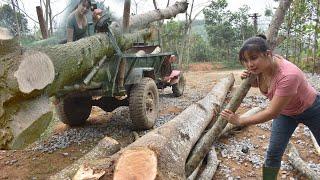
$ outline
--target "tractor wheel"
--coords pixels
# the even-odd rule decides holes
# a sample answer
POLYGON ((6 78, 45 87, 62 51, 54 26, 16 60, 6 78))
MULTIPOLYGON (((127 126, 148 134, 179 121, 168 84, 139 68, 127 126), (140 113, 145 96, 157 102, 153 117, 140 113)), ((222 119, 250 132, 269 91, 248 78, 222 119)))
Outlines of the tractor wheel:
POLYGON ((59 117, 62 122, 71 126, 79 126, 85 124, 85 123, 91 112, 92 105, 91 102, 91 97, 66 97, 62 99, 61 99, 59 103, 56 106, 56 110, 59 117))
POLYGON ((129 105, 130 117, 133 123, 133 128, 137 130, 143 130, 152 128, 154 126, 156 118, 157 118, 159 110, 159 96, 157 87, 153 79, 149 78, 146 77, 141 80, 139 84, 134 85, 130 92, 129 103, 129 105))
POLYGON ((178 83, 172 85, 172 89, 174 96, 178 97, 182 95, 184 91, 186 83, 185 77, 184 77, 182 73, 179 78, 179 79, 178 83))

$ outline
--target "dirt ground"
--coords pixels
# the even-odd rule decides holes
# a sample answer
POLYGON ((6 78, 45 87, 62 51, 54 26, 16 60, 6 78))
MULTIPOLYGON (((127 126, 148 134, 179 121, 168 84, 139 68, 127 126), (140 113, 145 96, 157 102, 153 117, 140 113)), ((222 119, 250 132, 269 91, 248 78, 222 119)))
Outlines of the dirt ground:
MULTIPOLYGON (((46 153, 29 150, 20 150, 0 151, 0 179, 46 179, 51 175, 59 171, 81 157, 95 145, 95 142, 88 142, 80 145, 72 144, 64 149, 60 149, 53 152, 46 153)), ((193 88, 208 92, 209 92, 216 81, 230 73, 234 73, 236 80, 236 86, 240 83, 239 75, 241 71, 235 71, 215 70, 202 64, 198 65, 193 65, 192 70, 186 72, 187 86, 186 88, 193 88)), ((221 152, 217 151, 218 159, 220 160, 220 164, 215 175, 214 179, 230 179, 226 177, 226 172, 221 168, 227 166, 230 170, 231 177, 239 177, 231 179, 261 179, 261 168, 254 168, 251 162, 244 162, 239 164, 237 160, 225 158, 222 157, 221 152)), ((250 138, 251 142, 258 145, 256 148, 256 152, 263 157, 265 152, 265 148, 268 143, 269 131, 264 130, 256 126, 251 126, 245 128, 238 132, 232 135, 234 139, 238 139, 238 140, 250 138), (262 139, 258 137, 265 137, 262 139)), ((302 133, 299 133, 291 139, 298 149, 303 160, 315 163, 320 165, 320 155, 316 154, 315 150, 309 137, 302 133), (305 143, 297 143, 302 141, 305 143)), ((91 116, 90 123, 104 123, 110 114, 98 109, 99 110, 94 110, 91 116), (98 121, 103 117, 103 122, 98 121)), ((278 177, 280 179, 307 179, 295 170, 289 171, 281 170, 278 177)), ((172 106, 161 110, 160 114, 179 113, 183 110, 182 109, 172 106)), ((60 133, 70 128, 60 122, 55 128, 55 133, 60 133)), ((230 136, 221 138, 220 142, 226 144, 230 143, 230 136)), ((249 109, 245 107, 240 107, 237 112, 241 114, 249 109)), ((259 93, 255 90, 250 90, 249 95, 255 95, 259 93)), ((287 161, 287 155, 285 155, 283 160, 287 161)))

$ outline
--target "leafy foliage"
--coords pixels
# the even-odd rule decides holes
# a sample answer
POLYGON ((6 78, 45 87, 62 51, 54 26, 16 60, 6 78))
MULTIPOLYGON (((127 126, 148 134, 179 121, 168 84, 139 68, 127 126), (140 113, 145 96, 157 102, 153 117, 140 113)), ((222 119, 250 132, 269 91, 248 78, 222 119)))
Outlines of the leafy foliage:
MULTIPOLYGON (((205 20, 197 20, 192 23, 191 34, 187 43, 186 47, 188 47, 189 53, 182 55, 186 56, 189 55, 191 62, 200 62, 209 61, 221 64, 226 67, 230 67, 241 66, 237 59, 237 53, 242 43, 245 39, 254 35, 254 28, 249 18, 249 7, 245 6, 241 7, 238 11, 234 12, 226 10, 227 4, 226 0, 219 0, 213 2, 204 10, 205 20)), ((178 52, 181 48, 185 34, 184 35, 185 22, 170 21, 162 26, 161 39, 162 37, 162 45, 165 50, 174 50, 178 52)), ((187 57, 182 57, 182 59, 187 59, 187 57)))
MULTIPOLYGON (((17 35, 18 25, 16 22, 15 17, 15 15, 13 9, 7 4, 2 5, 4 6, 0 6, 0 26, 8 28, 11 32, 12 34, 17 35)), ((17 12, 16 14, 17 16, 19 25, 21 28, 22 33, 26 33, 29 32, 28 26, 28 22, 24 14, 17 12)))
POLYGON ((219 0, 211 3, 204 11, 206 27, 207 32, 209 37, 209 41, 211 45, 214 50, 214 53, 218 59, 223 59, 229 61, 233 61, 237 59, 237 52, 241 45, 244 40, 254 35, 254 27, 249 22, 249 14, 247 14, 249 7, 245 6, 241 7, 237 12, 233 12, 226 10, 227 4, 226 0, 219 0))

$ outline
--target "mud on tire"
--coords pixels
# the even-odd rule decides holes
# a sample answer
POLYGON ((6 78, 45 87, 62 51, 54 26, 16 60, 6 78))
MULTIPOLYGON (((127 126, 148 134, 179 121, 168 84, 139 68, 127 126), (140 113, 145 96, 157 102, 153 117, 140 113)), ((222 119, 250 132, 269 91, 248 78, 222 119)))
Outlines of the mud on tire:
POLYGON ((56 106, 57 115, 62 122, 71 126, 79 126, 85 124, 85 123, 91 112, 92 105, 91 102, 91 97, 66 97, 62 99, 61 99, 59 103, 56 106))
POLYGON ((142 79, 140 83, 133 86, 130 92, 129 103, 129 105, 130 117, 133 123, 133 128, 137 130, 143 130, 152 128, 154 126, 156 118, 157 118, 159 110, 159 96, 157 87, 153 79, 147 77, 142 79))
POLYGON ((179 79, 178 83, 172 85, 172 86, 173 95, 176 97, 178 97, 182 95, 184 91, 185 87, 185 85, 186 81, 184 76, 183 75, 182 73, 179 78, 179 79))

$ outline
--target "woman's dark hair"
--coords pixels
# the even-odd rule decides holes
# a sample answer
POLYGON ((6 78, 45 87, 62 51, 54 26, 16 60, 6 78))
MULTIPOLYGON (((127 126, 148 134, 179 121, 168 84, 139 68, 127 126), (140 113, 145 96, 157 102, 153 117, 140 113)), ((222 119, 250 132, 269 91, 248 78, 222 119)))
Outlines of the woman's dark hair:
POLYGON ((270 49, 269 45, 268 45, 266 36, 262 34, 260 34, 246 40, 242 45, 242 47, 239 52, 239 60, 242 64, 243 61, 245 61, 244 53, 247 51, 254 52, 265 52, 270 49))
POLYGON ((78 7, 78 5, 82 4, 83 6, 90 7, 91 1, 89 0, 80 0, 78 4, 73 8, 73 11, 77 9, 78 7))

